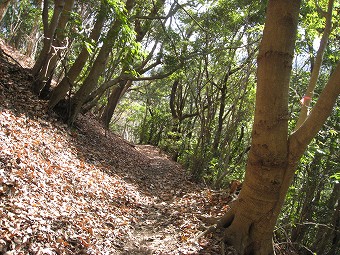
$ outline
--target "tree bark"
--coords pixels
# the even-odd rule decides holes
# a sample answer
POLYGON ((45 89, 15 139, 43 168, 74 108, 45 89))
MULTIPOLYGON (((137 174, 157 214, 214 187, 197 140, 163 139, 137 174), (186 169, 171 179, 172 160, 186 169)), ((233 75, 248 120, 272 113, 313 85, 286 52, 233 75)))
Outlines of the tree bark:
MULTIPOLYGON (((46 24, 46 18, 43 17, 44 21, 44 38, 43 49, 42 49, 38 58, 33 68, 32 67, 32 72, 33 76, 39 79, 37 76, 39 75, 41 69, 45 63, 45 62, 49 62, 47 57, 49 52, 50 52, 55 33, 59 20, 61 14, 65 4, 65 0, 55 0, 54 3, 54 10, 52 18, 50 24, 46 24)), ((47 0, 44 4, 43 16, 46 15, 46 10, 48 10, 48 2, 47 0)), ((39 94, 41 89, 39 84, 38 82, 34 88, 35 92, 39 94)))
MULTIPOLYGON (((218 148, 219 149, 222 132, 224 119, 226 103, 227 87, 227 80, 229 75, 227 74, 226 74, 225 79, 221 88, 220 87, 221 94, 219 107, 218 120, 217 127, 215 133, 215 135, 212 147, 212 153, 214 157, 218 157, 219 152, 218 148)), ((229 70, 226 72, 229 73, 229 70)))
POLYGON ((46 82, 51 80, 55 69, 57 65, 58 59, 60 59, 61 53, 64 49, 62 48, 66 46, 64 41, 66 37, 65 30, 68 21, 74 4, 74 0, 66 1, 59 19, 55 34, 55 38, 52 43, 51 48, 46 58, 49 60, 44 62, 39 73, 37 83, 36 90, 41 91, 41 94, 45 94, 42 92, 46 90, 48 95, 50 88, 50 82, 46 82))
MULTIPOLYGON (((40 17, 38 16, 37 15, 34 19, 33 27, 32 28, 30 35, 29 35, 27 40, 26 55, 34 59, 35 54, 36 54, 38 39, 40 35, 39 29, 39 25, 40 17)), ((39 0, 35 1, 35 4, 37 8, 42 8, 42 0, 39 0)))
POLYGON ((289 162, 293 162, 299 160, 304 152, 308 145, 321 128, 332 111, 334 105, 339 95, 340 91, 339 81, 340 79, 340 60, 337 65, 325 87, 322 91, 320 95, 318 100, 312 110, 310 114, 302 125, 295 132, 290 135, 289 140, 289 162))
POLYGON ((340 78, 340 62, 334 71, 307 119, 294 133, 288 136, 288 88, 300 2, 301 1, 269 0, 265 29, 258 59, 258 82, 256 98, 256 106, 252 137, 252 144, 248 159, 245 179, 241 193, 233 208, 222 218, 219 224, 226 227, 225 234, 226 241, 234 246, 242 254, 273 254, 272 240, 272 233, 299 160, 310 142, 320 129, 330 114, 340 92, 339 82, 340 78))
POLYGON ((224 234, 226 242, 234 246, 240 254, 251 254, 260 255, 273 254, 272 235, 284 198, 281 194, 286 171, 290 171, 295 165, 288 165, 288 93, 298 19, 300 5, 300 1, 270 0, 268 4, 268 9, 264 31, 258 58, 256 105, 252 136, 252 142, 247 163, 246 174, 241 193, 233 208, 223 217, 222 222, 226 228, 224 234))
POLYGON ((332 12, 333 8, 334 0, 329 0, 328 7, 326 15, 326 23, 324 31, 321 39, 320 44, 315 61, 312 65, 313 66, 311 76, 306 92, 301 101, 301 109, 299 117, 295 129, 299 128, 308 116, 308 109, 310 105, 319 75, 323 58, 324 53, 326 48, 329 36, 331 32, 332 26, 332 12))
POLYGON ((114 88, 109 98, 107 106, 105 108, 103 113, 101 117, 102 124, 107 128, 108 128, 112 117, 114 112, 123 93, 125 87, 130 85, 133 82, 131 80, 125 81, 124 80, 120 82, 119 81, 118 86, 114 87, 114 88))
MULTIPOLYGON (((115 110, 120 98, 125 94, 127 88, 132 84, 132 80, 126 79, 119 82, 117 87, 113 90, 109 98, 108 104, 107 104, 101 117, 102 122, 104 126, 108 128, 110 122, 115 110)), ((151 23, 152 20, 148 20, 141 26, 140 22, 135 23, 136 42, 141 42, 147 33, 150 29, 151 23)), ((157 14, 161 7, 163 7, 165 2, 164 0, 160 0, 155 3, 148 16, 154 16, 157 14)), ((147 58, 141 65, 138 69, 142 70, 150 59, 151 58, 147 58)), ((126 76, 124 71, 129 69, 123 66, 122 71, 120 77, 126 76)), ((161 64, 156 61, 157 65, 161 64)), ((138 72, 141 74, 144 72, 138 72)))
MULTIPOLYGON (((105 69, 106 63, 107 58, 110 53, 120 30, 122 24, 122 20, 116 19, 108 32, 107 36, 91 69, 83 84, 73 97, 71 101, 71 110, 69 119, 69 123, 73 123, 76 117, 80 111, 82 106, 85 102, 88 96, 93 90, 96 86, 99 78, 105 69)), ((126 5, 127 15, 131 11, 135 3, 135 0, 127 0, 126 5)))
POLYGON ((11 0, 1 0, 0 3, 0 24, 5 15, 10 4, 11 0))
MULTIPOLYGON (((51 96, 48 103, 48 108, 52 109, 56 106, 59 101, 65 98, 68 92, 81 72, 90 54, 85 46, 84 46, 81 51, 74 63, 70 69, 61 81, 55 88, 52 92, 51 96)), ((100 36, 105 20, 106 14, 105 10, 106 6, 105 1, 103 1, 95 23, 92 31, 89 37, 92 41, 97 42, 100 36)))

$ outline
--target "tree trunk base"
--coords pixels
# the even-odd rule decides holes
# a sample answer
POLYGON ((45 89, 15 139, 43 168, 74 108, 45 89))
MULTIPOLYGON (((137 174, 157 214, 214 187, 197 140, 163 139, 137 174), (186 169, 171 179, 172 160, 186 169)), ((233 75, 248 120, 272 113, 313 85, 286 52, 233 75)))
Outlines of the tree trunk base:
POLYGON ((238 255, 270 255, 274 254, 274 251, 271 234, 263 233, 264 235, 259 237, 259 233, 254 230, 255 223, 250 223, 251 221, 237 218, 236 215, 235 210, 232 208, 218 221, 216 225, 212 226, 205 231, 197 237, 197 239, 201 238, 201 237, 210 233, 216 233, 219 229, 223 234, 223 239, 221 247, 221 254, 238 255))

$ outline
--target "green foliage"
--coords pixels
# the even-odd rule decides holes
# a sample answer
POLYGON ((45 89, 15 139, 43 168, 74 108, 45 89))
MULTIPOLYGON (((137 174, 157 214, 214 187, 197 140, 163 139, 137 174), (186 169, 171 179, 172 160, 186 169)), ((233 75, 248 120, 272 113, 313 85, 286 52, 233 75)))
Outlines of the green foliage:
MULTIPOLYGON (((88 39, 95 20, 94 16, 87 11, 99 9, 99 1, 77 1, 65 33, 72 43, 65 54, 66 67, 70 66, 84 45, 91 56, 72 90, 77 90, 88 73, 109 29, 116 20, 119 24, 115 36, 106 38, 114 43, 108 57, 105 71, 99 79, 98 86, 117 77, 134 80, 118 105, 110 127, 131 141, 139 143, 157 145, 186 167, 193 178, 219 188, 225 187, 231 179, 243 179, 248 150, 250 143, 256 85, 256 59, 258 46, 263 30, 266 1, 226 1, 183 1, 180 7, 174 4, 171 13, 166 13, 171 6, 163 5, 163 1, 137 1, 129 14, 126 8, 126 2, 121 0, 108 0, 107 18, 102 35, 97 42, 88 39), (166 78, 138 80, 143 77, 158 77, 168 73, 166 78), (159 6, 159 13, 148 16, 155 6, 159 6), (175 106, 172 112, 169 103, 171 95, 175 106), (143 31, 145 35, 139 41, 135 40, 143 31), (174 81, 178 81, 177 91, 173 91, 174 81)), ((295 242, 308 247, 316 247, 320 229, 317 224, 329 224, 335 207, 331 205, 335 185, 339 182, 339 129, 340 107, 338 102, 325 126, 314 139, 303 156, 295 174, 292 186, 288 190, 285 206, 279 220, 280 228, 277 233, 277 241, 286 241, 282 233, 293 236, 295 242), (315 223, 315 228, 305 222, 315 223)), ((301 106, 300 102, 310 78, 312 65, 325 24, 324 16, 319 9, 326 11, 328 0, 304 1, 299 25, 289 98, 289 131, 293 132, 301 106)), ((29 1, 14 1, 1 25, 1 35, 17 47, 24 48, 35 24, 42 29, 41 10, 29 1)), ((339 13, 340 3, 336 0, 333 15, 333 26, 311 107, 313 107, 340 57, 339 49, 340 19, 339 13)), ((96 98, 96 110, 108 104, 108 95, 104 92, 96 98)), ((330 241, 325 248, 329 249, 330 241)))
POLYGON ((122 20, 123 23, 127 23, 127 17, 126 15, 127 11, 125 6, 125 2, 120 0, 106 0, 107 3, 111 9, 114 14, 117 15, 118 19, 122 20))
POLYGON ((335 174, 330 176, 330 178, 335 180, 338 181, 340 180, 340 172, 339 172, 335 173, 335 174))
MULTIPOLYGON (((335 187, 339 173, 339 140, 338 136, 339 130, 339 125, 338 120, 340 115, 339 104, 339 99, 333 112, 318 135, 314 138, 301 160, 295 175, 294 181, 287 194, 285 207, 283 209, 280 219, 279 224, 285 226, 285 232, 292 232, 292 242, 296 242, 303 246, 308 247, 320 253, 325 253, 333 247, 330 241, 320 241, 320 233, 324 234, 326 230, 317 223, 326 225, 332 229, 331 221, 333 214, 335 204, 333 199, 335 187), (324 243, 322 247, 318 243, 324 243)), ((320 19, 317 13, 310 13, 315 11, 314 0, 306 3, 307 7, 303 9, 308 19, 302 21, 305 30, 300 30, 300 40, 297 45, 297 52, 299 55, 294 66, 292 78, 292 85, 290 105, 291 116, 290 129, 293 130, 300 110, 300 100, 303 95, 310 78, 310 63, 311 57, 315 56, 316 49, 313 46, 315 38, 320 35, 318 29, 325 25, 320 23, 320 19)), ((334 67, 334 63, 328 60, 328 56, 333 55, 335 59, 338 59, 337 53, 328 50, 325 54, 325 60, 319 76, 318 83, 312 102, 313 106, 329 78, 330 72, 334 67)), ((331 40, 329 42, 329 49, 333 48, 337 43, 331 40)))
MULTIPOLYGON (((0 34, 1 32, 2 37, 6 38, 8 42, 14 46, 19 49, 24 49, 26 46, 26 38, 31 32, 36 20, 36 17, 39 17, 41 14, 41 10, 32 4, 31 1, 25 0, 23 1, 13 1, 10 5, 4 18, 1 23, 0 34)), ((38 22, 41 24, 41 21, 38 22)))
POLYGON ((86 41, 84 43, 85 46, 87 51, 88 51, 89 54, 93 54, 93 50, 95 46, 95 42, 91 40, 90 42, 86 41))
POLYGON ((149 113, 146 114, 144 121, 141 125, 141 129, 139 129, 140 138, 140 142, 143 144, 149 144, 157 146, 160 142, 166 130, 170 123, 170 117, 168 113, 163 111, 161 107, 157 107, 152 109, 148 107, 149 113))

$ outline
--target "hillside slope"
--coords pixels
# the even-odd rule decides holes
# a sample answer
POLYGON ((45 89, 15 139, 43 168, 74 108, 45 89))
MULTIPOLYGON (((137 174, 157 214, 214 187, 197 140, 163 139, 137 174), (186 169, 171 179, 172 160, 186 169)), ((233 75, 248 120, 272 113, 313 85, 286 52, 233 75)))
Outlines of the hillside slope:
POLYGON ((91 115, 80 116, 77 120, 74 128, 70 128, 58 120, 56 113, 46 111, 46 102, 38 99, 30 90, 31 78, 28 72, 23 67, 29 67, 29 60, 2 44, 2 51, 0 58, 0 254, 199 254, 219 254, 219 240, 205 238, 195 241, 194 237, 204 230, 206 224, 200 220, 221 215, 227 207, 226 202, 231 200, 225 192, 215 192, 188 181, 184 170, 177 163, 170 160, 156 148, 151 146, 132 145, 110 132, 104 130, 91 115), (23 65, 18 65, 14 58, 23 65))

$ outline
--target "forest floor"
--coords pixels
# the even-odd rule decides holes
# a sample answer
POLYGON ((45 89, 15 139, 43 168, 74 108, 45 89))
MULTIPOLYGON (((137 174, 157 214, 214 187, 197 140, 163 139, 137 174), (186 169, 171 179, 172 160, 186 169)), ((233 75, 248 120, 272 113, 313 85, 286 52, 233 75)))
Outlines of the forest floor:
POLYGON ((80 116, 72 129, 63 123, 55 112, 47 111, 46 102, 37 98, 31 91, 32 78, 28 71, 33 62, 1 42, 2 51, 0 61, 0 254, 176 254, 220 254, 220 239, 218 235, 195 238, 210 225, 212 220, 224 214, 231 199, 227 191, 214 191, 203 185, 189 181, 185 170, 157 148, 149 145, 134 145, 106 130, 90 115, 80 116))

